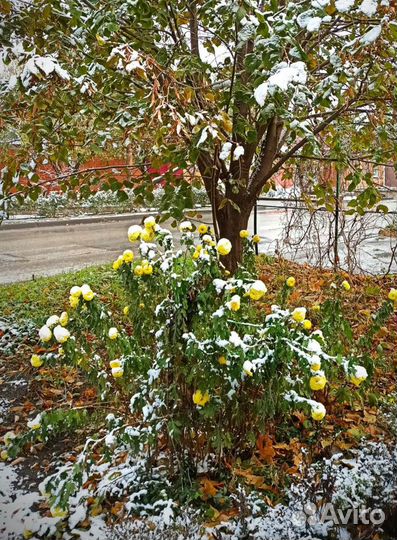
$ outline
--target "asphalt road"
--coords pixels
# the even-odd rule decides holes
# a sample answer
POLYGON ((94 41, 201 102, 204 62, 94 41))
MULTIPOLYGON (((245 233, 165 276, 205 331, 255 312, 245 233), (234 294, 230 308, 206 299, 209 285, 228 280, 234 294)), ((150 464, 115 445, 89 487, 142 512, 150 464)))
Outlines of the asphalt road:
MULTIPOLYGON (((39 226, 33 224, 15 228, 6 224, 0 227, 0 284, 28 280, 41 276, 48 276, 79 269, 88 266, 112 261, 125 249, 131 246, 127 238, 128 225, 142 222, 142 216, 130 215, 95 221, 80 219, 73 224, 63 224, 39 226)), ((361 268, 371 273, 382 272, 387 268, 391 254, 391 239, 378 237, 379 224, 374 224, 373 230, 367 231, 368 237, 360 249, 361 268)), ((268 208, 258 211, 258 231, 262 238, 260 252, 273 253, 276 249, 281 250, 278 244, 283 224, 284 214, 282 210, 268 208)), ((312 262, 313 248, 308 242, 303 242, 299 249, 285 248, 279 252, 283 255, 302 262, 307 261, 312 262)), ((210 223, 210 212, 204 212, 202 221, 210 223)), ((391 272, 397 272, 396 260, 391 268, 391 272)), ((340 251, 343 259, 343 245, 340 251)), ((252 221, 249 228, 252 230, 252 221)))

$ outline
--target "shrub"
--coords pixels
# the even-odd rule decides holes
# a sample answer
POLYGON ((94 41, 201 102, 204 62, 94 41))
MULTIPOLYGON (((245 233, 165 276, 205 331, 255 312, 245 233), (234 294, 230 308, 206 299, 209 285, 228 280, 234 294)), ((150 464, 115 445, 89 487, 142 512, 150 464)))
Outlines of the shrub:
MULTIPOLYGON (((119 454, 144 455, 149 465, 159 458, 168 463, 168 470, 178 472, 180 477, 195 472, 198 463, 210 455, 217 461, 228 455, 240 456, 254 447, 260 434, 265 432, 269 422, 287 422, 292 410, 298 406, 306 410, 316 425, 325 417, 327 387, 340 376, 353 388, 368 384, 366 367, 357 364, 357 358, 329 355, 321 329, 313 330, 304 306, 291 310, 286 307, 288 298, 295 285, 295 278, 288 278, 280 292, 280 305, 268 306, 266 300, 267 285, 255 276, 254 243, 259 239, 241 231, 244 244, 244 261, 235 276, 229 276, 222 263, 232 247, 227 239, 215 240, 209 227, 203 224, 194 232, 194 226, 187 220, 180 224, 181 248, 175 250, 171 233, 158 225, 152 217, 147 217, 143 226, 131 226, 128 231, 130 242, 138 244, 139 258, 130 250, 125 250, 113 264, 126 290, 129 300, 123 311, 125 323, 123 327, 115 322, 114 314, 100 301, 100 294, 85 284, 72 287, 69 299, 70 309, 59 316, 53 315, 39 331, 40 339, 49 352, 32 356, 32 365, 39 367, 45 363, 59 362, 78 367, 99 388, 101 400, 113 399, 120 411, 120 417, 108 416, 106 432, 96 439, 89 440, 77 463, 68 470, 50 479, 46 489, 53 494, 51 501, 54 507, 66 508, 69 498, 87 478, 88 471, 96 461, 89 454, 102 448, 102 460, 112 462, 119 454)), ((30 442, 36 437, 46 440, 51 434, 47 412, 31 422, 30 442)), ((348 294, 349 284, 345 281, 336 286, 335 305, 340 306, 341 296, 348 294)), ((392 313, 395 296, 393 292, 380 310, 392 313)), ((327 330, 337 328, 330 323, 331 303, 324 314, 327 330)), ((15 443, 8 451, 11 457, 21 445, 15 443)), ((140 501, 146 509, 155 495, 150 489, 150 501, 140 501)), ((60 415, 62 426, 73 425, 60 415)))

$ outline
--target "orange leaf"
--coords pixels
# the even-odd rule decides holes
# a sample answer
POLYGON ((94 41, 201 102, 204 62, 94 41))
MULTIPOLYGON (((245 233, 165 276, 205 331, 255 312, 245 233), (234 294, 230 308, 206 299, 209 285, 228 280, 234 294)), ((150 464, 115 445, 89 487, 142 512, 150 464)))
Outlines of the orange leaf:
POLYGON ((223 483, 221 483, 211 480, 207 478, 204 478, 200 480, 201 487, 200 491, 202 495, 203 500, 207 500, 209 498, 216 496, 217 492, 220 487, 223 487, 223 483))
POLYGON ((273 447, 273 442, 269 435, 260 435, 257 440, 257 446, 259 453, 260 457, 268 463, 272 463, 274 457, 276 453, 275 449, 273 447))

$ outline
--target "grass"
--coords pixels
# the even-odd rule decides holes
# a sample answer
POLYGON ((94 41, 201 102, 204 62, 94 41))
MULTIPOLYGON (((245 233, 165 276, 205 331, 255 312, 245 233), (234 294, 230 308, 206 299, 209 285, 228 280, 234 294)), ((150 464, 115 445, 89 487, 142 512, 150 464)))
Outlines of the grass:
POLYGON ((82 269, 75 272, 71 272, 49 277, 44 277, 29 281, 0 286, 0 312, 3 317, 11 317, 18 321, 30 320, 41 325, 51 314, 58 313, 67 307, 69 291, 72 286, 88 283, 99 296, 104 301, 111 307, 120 307, 125 304, 125 293, 118 277, 109 264, 82 269))

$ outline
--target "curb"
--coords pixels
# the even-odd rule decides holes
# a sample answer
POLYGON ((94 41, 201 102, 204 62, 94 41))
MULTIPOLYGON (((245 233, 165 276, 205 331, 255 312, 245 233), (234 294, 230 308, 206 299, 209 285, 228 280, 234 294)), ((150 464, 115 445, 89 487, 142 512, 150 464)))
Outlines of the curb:
MULTIPOLYGON (((30 221, 26 220, 22 220, 19 222, 16 220, 4 220, 0 225, 0 231, 5 229, 9 230, 39 227, 69 226, 102 222, 130 221, 136 218, 142 218, 147 217, 150 215, 158 215, 158 212, 148 211, 146 212, 136 212, 128 214, 117 214, 85 216, 71 218, 45 219, 41 220, 39 219, 30 221)), ((205 212, 211 211, 209 207, 201 207, 194 210, 205 212)))

